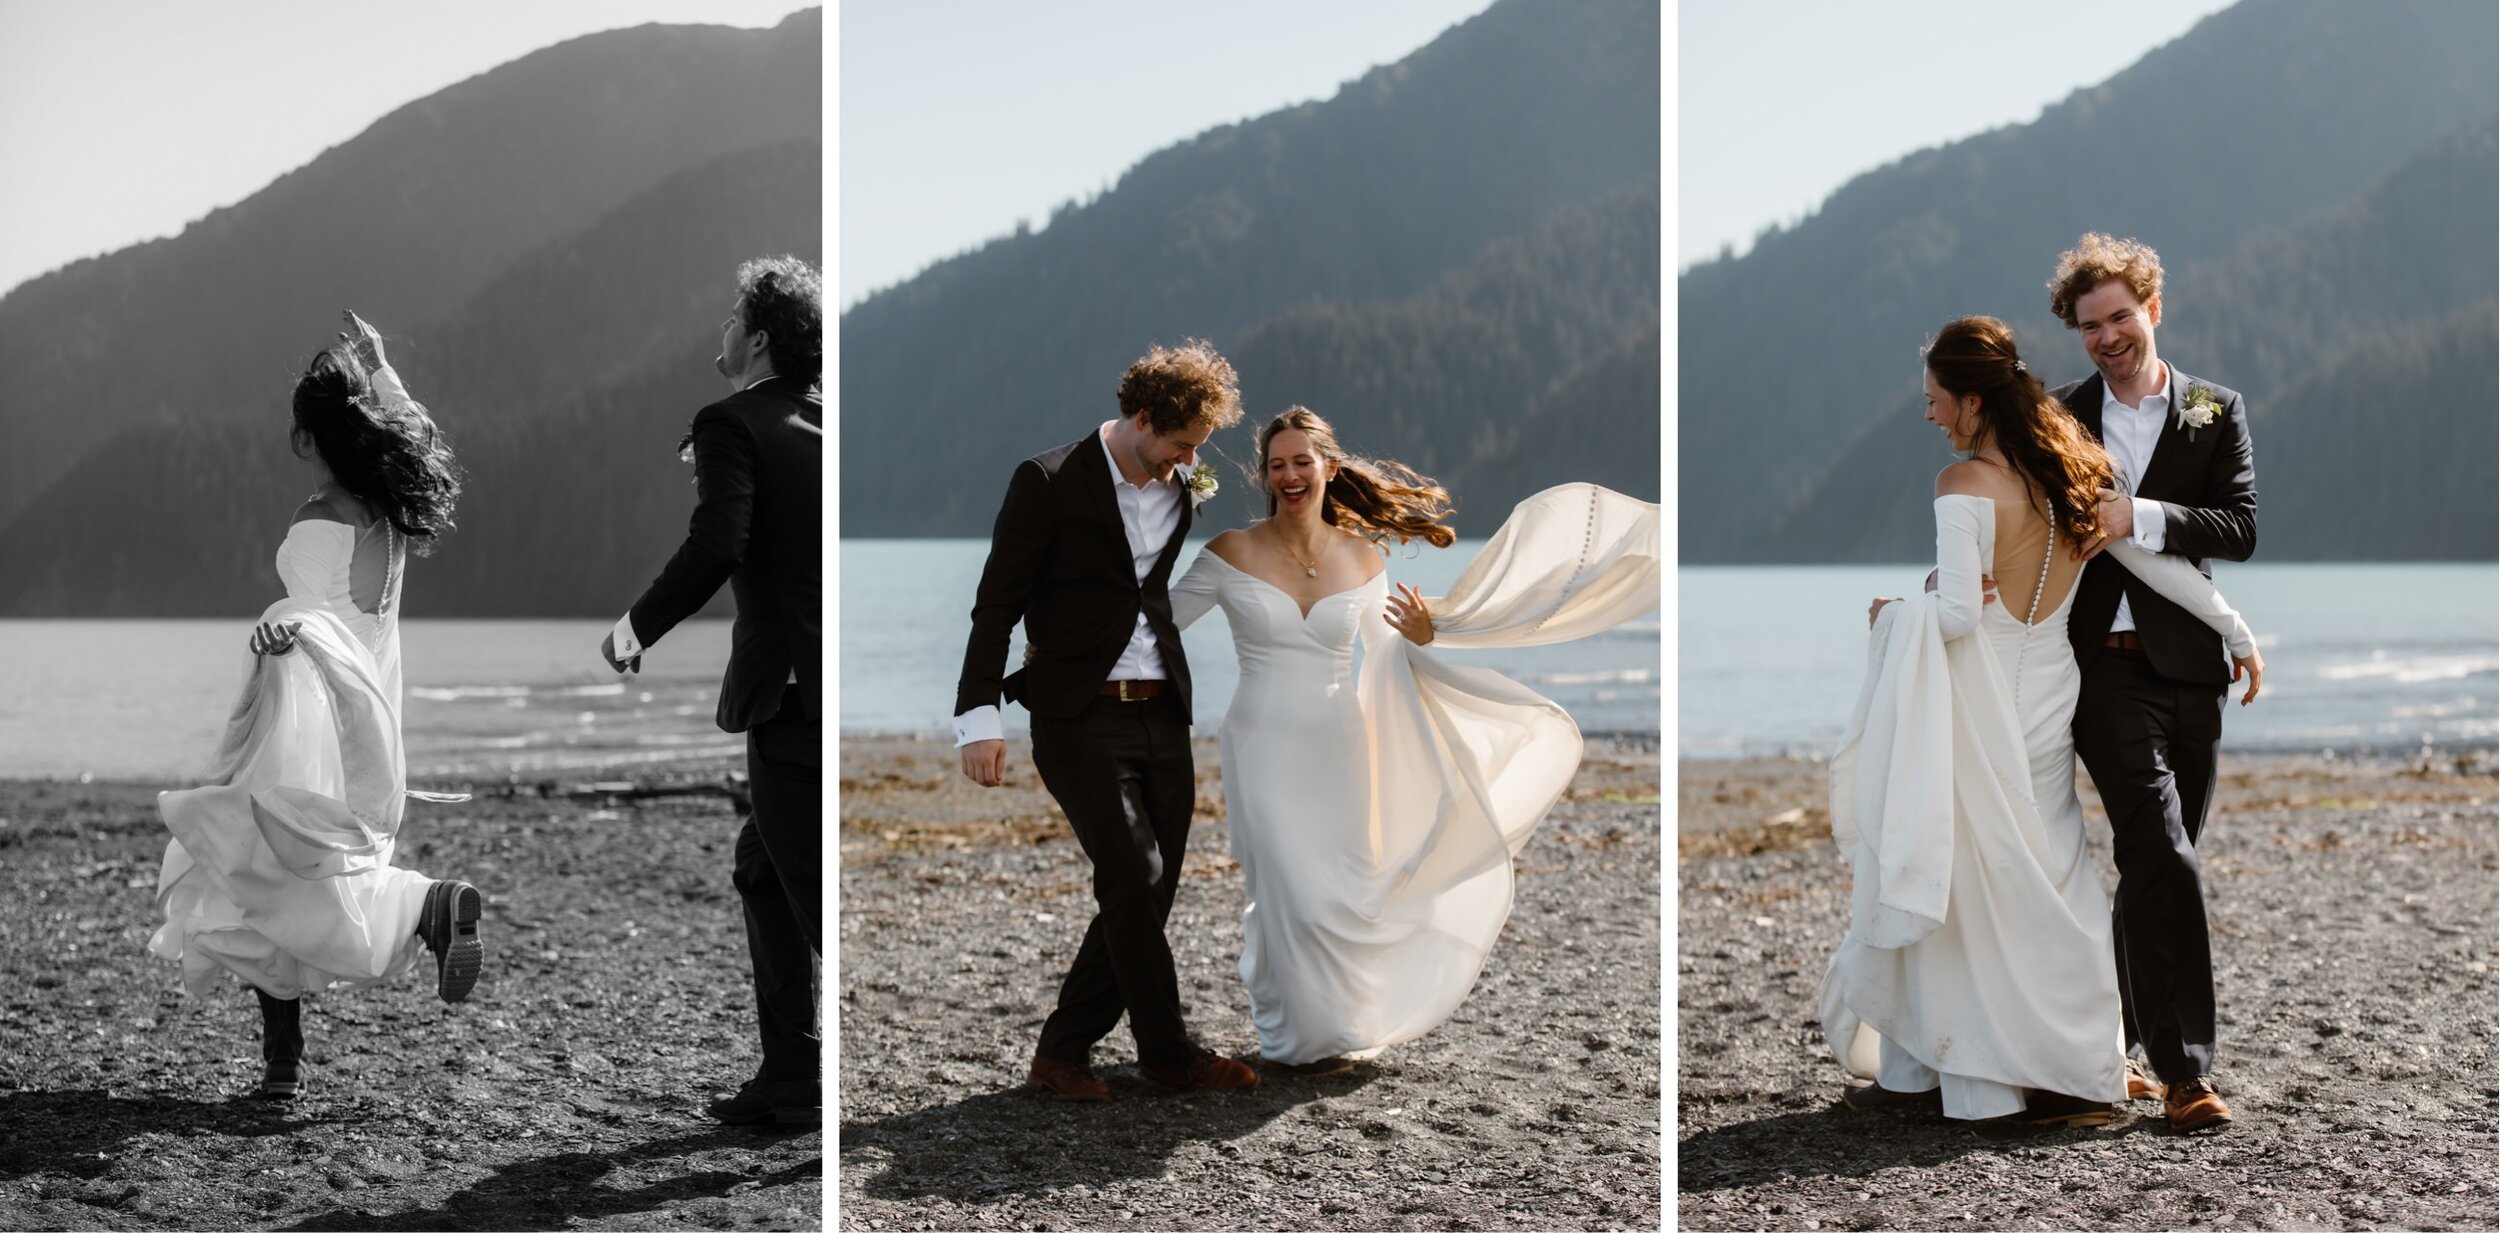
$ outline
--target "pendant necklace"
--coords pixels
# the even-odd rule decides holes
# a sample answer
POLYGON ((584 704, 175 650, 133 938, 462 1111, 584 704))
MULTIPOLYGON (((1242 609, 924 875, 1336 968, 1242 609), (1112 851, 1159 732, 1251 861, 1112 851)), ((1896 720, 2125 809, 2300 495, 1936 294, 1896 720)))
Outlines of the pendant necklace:
POLYGON ((1294 552, 1291 546, 1287 544, 1281 530, 1277 536, 1280 547, 1287 552, 1288 556, 1302 566, 1307 577, 1317 578, 1317 557, 1310 561, 1304 561, 1300 555, 1294 552))

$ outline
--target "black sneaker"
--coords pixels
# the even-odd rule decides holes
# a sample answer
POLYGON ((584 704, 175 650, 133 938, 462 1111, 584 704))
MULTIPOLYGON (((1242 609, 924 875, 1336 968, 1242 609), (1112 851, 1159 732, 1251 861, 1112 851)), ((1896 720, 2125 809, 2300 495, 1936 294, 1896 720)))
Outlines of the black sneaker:
POLYGON ((715 1100, 707 1106, 707 1114, 724 1123, 738 1125, 817 1126, 821 1124, 821 1088, 818 1082, 753 1079, 743 1084, 736 1095, 715 1100))
POLYGON ((456 1003, 466 999, 482 969, 482 942, 480 936, 482 897, 474 886, 460 881, 444 880, 433 883, 428 890, 416 933, 436 958, 438 993, 445 1002, 456 1003))

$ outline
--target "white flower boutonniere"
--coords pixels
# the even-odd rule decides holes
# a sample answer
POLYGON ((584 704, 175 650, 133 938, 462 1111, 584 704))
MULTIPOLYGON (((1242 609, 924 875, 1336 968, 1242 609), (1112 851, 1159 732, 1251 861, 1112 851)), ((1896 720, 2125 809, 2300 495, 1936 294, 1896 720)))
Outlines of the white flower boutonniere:
POLYGON ((2211 389, 2201 386, 2192 386, 2178 409, 2179 423, 2188 430, 2191 441, 2195 440, 2197 430, 2210 425, 2224 410, 2223 405, 2211 389))
POLYGON ((1185 477, 1183 481, 1193 511, 1218 492, 1220 487, 1216 470, 1212 464, 1201 463, 1185 477))

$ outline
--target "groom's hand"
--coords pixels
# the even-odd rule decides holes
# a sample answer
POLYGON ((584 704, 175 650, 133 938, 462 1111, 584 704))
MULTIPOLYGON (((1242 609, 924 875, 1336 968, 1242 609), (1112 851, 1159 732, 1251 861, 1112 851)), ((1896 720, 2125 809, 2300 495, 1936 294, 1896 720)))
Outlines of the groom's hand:
POLYGON ((614 635, 612 631, 603 637, 600 650, 603 658, 613 670, 621 674, 630 671, 639 673, 641 656, 637 654, 630 661, 619 661, 615 656, 614 635))
POLYGON ((2127 495, 2104 487, 2096 508, 2100 531, 2096 538, 2078 544, 2076 556, 2079 560, 2088 561, 2099 554, 2114 540, 2133 535, 2133 501, 2127 495))
POLYGON ((961 757, 964 774, 974 782, 986 787, 995 787, 1003 783, 1004 756, 1004 740, 984 740, 972 742, 961 748, 961 757))

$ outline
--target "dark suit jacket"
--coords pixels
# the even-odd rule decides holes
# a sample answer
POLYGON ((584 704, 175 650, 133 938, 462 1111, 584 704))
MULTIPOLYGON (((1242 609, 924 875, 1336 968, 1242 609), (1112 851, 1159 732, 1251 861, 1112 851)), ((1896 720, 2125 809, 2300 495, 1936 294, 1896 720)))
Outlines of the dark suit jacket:
MULTIPOLYGON (((2164 503, 2164 553, 2187 556, 2210 578, 2209 558, 2244 561, 2254 552, 2256 500, 2252 452, 2243 398, 2238 392, 2189 375, 2171 365, 2172 415, 2160 433, 2135 496, 2164 503), (2209 389, 2224 407, 2212 423, 2192 434, 2180 424, 2176 410, 2193 388, 2209 389)), ((2105 554, 2092 560, 2083 572, 2069 616, 2069 631, 2079 666, 2087 671, 2102 648, 2123 593, 2152 667, 2163 676, 2182 681, 2223 685, 2231 680, 2231 662, 2221 635, 2154 591, 2105 554)), ((2098 374, 2052 392, 2097 440, 2102 437, 2104 382, 2098 374)))
POLYGON ((1035 717, 1072 718, 1090 704, 1125 649, 1143 611, 1185 716, 1188 712, 1191 680, 1168 594, 1169 577, 1193 518, 1185 492, 1177 527, 1141 586, 1114 492, 1112 468, 1096 431, 1022 463, 1015 471, 997 519, 976 597, 954 712, 958 715, 1005 700, 1021 702, 1035 717), (1003 678, 1011 631, 1020 619, 1036 654, 1029 666, 1003 678))
POLYGON ((737 611, 716 720, 724 731, 741 732, 782 714, 806 718, 822 717, 821 563, 822 409, 820 396, 791 378, 774 377, 701 409, 693 419, 692 438, 698 499, 686 540, 630 611, 634 631, 647 646, 705 605, 725 580, 732 586, 737 611))

